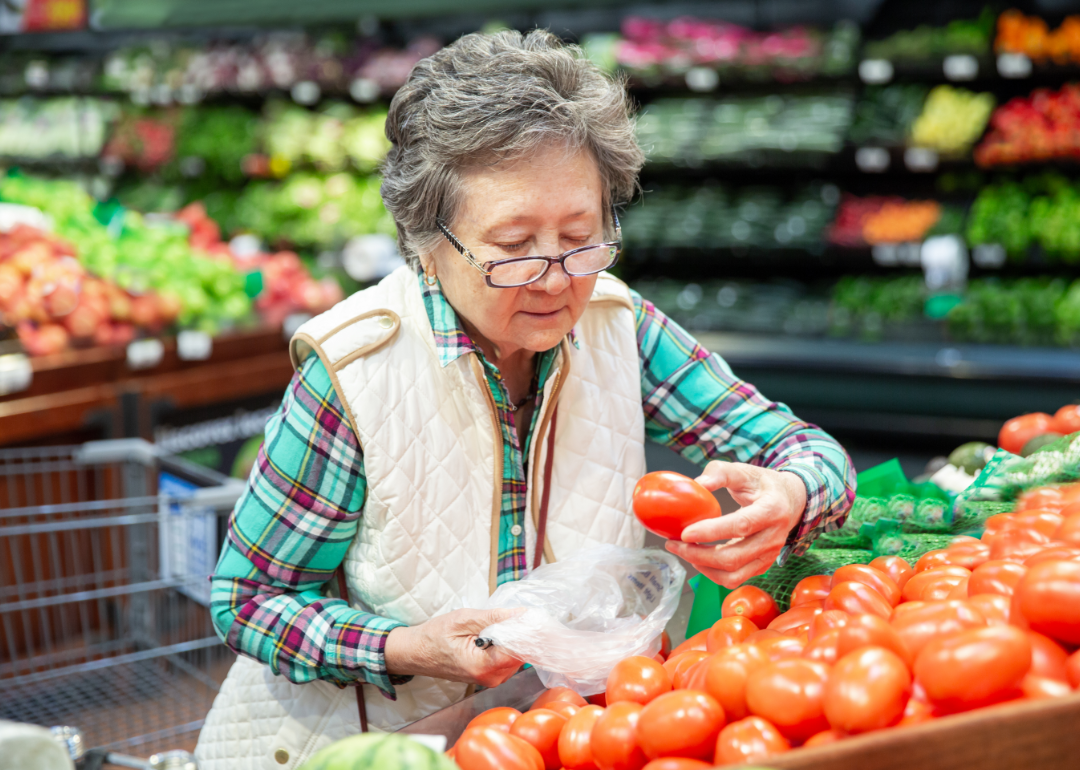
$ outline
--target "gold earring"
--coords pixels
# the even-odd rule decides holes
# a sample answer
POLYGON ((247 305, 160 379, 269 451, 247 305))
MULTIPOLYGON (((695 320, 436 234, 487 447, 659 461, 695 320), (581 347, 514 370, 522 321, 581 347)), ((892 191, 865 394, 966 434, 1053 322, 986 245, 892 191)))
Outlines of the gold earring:
POLYGON ((437 282, 437 274, 433 271, 429 273, 426 269, 424 272, 424 278, 426 285, 431 286, 435 286, 437 282))

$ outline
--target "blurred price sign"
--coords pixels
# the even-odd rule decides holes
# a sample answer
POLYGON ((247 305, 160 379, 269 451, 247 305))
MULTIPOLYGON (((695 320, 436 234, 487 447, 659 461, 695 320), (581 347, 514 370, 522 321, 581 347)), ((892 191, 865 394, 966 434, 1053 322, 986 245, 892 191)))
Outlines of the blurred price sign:
POLYGON ((321 90, 317 83, 307 80, 295 83, 290 92, 291 97, 295 103, 305 106, 310 106, 316 104, 321 97, 321 90))
POLYGON ((349 90, 350 95, 356 102, 363 103, 367 103, 374 102, 378 97, 380 93, 380 89, 379 85, 376 81, 366 78, 358 77, 351 82, 349 90))
POLYGON ((998 55, 997 60, 997 68, 998 72, 1002 77, 1012 79, 1020 79, 1029 77, 1032 72, 1032 62, 1030 58, 1024 54, 1014 53, 1003 53, 998 55))
POLYGON ((993 244, 978 244, 973 247, 972 255, 972 259, 976 266, 983 269, 999 269, 1003 267, 1006 261, 1007 254, 1004 248, 1001 244, 991 243, 993 244))
POLYGON ((943 61, 943 74, 950 81, 972 81, 978 76, 979 68, 978 60, 974 56, 967 54, 954 54, 946 57, 943 61))
POLYGON ((894 267, 899 264, 898 253, 898 245, 893 243, 881 243, 873 246, 871 250, 871 255, 875 264, 884 267, 894 267))
POLYGON ((713 69, 705 67, 693 67, 687 71, 685 78, 688 88, 693 91, 698 92, 709 92, 715 90, 719 84, 719 74, 713 69))
POLYGON ((129 368, 135 370, 153 368, 161 362, 164 352, 164 346, 160 339, 139 339, 128 344, 126 351, 126 357, 129 368))
POLYGON ((30 387, 32 380, 32 366, 28 357, 22 353, 11 353, 0 356, 0 397, 25 390, 30 387))
POLYGON ((935 171, 938 167, 939 159, 938 153, 933 149, 913 147, 905 150, 904 157, 905 165, 910 171, 923 173, 935 171))
POLYGON ((890 165, 890 157, 889 153, 886 149, 877 147, 864 147, 857 150, 855 156, 855 162, 860 171, 868 173, 881 173, 887 171, 890 165))
POLYGON ((860 79, 865 83, 870 84, 882 84, 890 82, 894 75, 894 68, 890 61, 883 59, 865 59, 860 62, 858 70, 860 79))
POLYGON ((177 352, 180 359, 187 361, 197 361, 209 359, 213 349, 212 338, 204 332, 193 330, 183 330, 177 336, 177 352))

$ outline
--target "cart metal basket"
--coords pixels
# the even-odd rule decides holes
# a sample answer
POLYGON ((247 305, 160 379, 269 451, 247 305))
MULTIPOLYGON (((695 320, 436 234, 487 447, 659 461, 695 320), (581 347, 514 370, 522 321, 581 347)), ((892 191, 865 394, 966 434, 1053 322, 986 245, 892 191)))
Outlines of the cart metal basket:
POLYGON ((162 453, 147 441, 126 440, 93 442, 81 446, 0 450, 0 718, 43 725, 75 725, 82 731, 86 745, 146 755, 166 749, 190 748, 234 657, 213 632, 209 610, 209 581, 227 517, 245 484, 162 453))

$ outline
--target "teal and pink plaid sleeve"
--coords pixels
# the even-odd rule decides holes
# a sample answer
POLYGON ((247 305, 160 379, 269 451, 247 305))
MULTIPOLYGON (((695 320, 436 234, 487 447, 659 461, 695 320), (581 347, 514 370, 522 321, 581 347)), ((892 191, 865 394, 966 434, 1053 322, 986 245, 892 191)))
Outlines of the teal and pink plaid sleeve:
POLYGON ((803 480, 807 490, 807 506, 802 523, 791 533, 777 563, 804 552, 821 532, 839 528, 855 497, 855 472, 847 453, 831 436, 814 426, 797 419, 785 405, 766 399, 754 386, 737 378, 723 359, 703 348, 691 335, 635 292, 632 296, 635 307, 647 438, 678 451, 682 456, 701 467, 711 460, 724 459, 795 473, 803 480))
POLYGON ((226 538, 212 582, 211 613, 218 634, 232 650, 259 660, 295 683, 324 679, 343 685, 363 681, 376 685, 389 697, 395 697, 394 686, 410 679, 387 674, 383 652, 388 633, 402 623, 352 609, 343 600, 326 597, 325 586, 341 563, 357 529, 366 491, 362 452, 356 436, 342 410, 325 367, 312 355, 293 377, 279 411, 267 422, 265 439, 243 495, 231 516, 226 538))

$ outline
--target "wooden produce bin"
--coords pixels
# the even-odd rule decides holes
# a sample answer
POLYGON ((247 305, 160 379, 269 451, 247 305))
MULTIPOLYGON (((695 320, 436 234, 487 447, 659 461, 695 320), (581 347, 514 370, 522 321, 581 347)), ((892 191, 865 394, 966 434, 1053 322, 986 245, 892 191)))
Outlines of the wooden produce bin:
POLYGON ((1039 701, 1017 702, 948 717, 908 728, 880 731, 823 746, 798 750, 751 764, 782 770, 1080 770, 1080 697, 1080 693, 1065 698, 1039 701))

